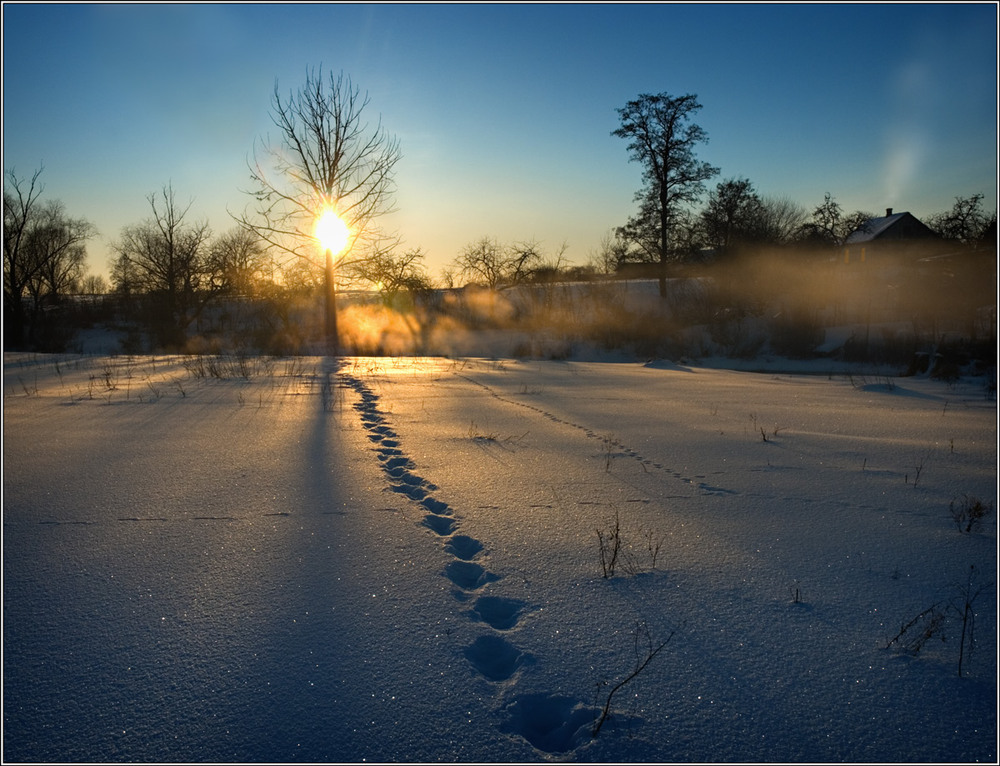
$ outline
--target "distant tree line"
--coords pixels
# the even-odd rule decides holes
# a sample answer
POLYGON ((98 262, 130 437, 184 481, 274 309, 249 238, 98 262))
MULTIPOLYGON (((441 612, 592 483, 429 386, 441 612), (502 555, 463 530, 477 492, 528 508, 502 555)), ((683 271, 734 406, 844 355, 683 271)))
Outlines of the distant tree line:
MULTIPOLYGON (((845 212, 830 193, 810 212, 786 198, 762 198, 748 178, 733 178, 719 182, 700 209, 695 206, 703 197, 707 180, 718 174, 718 169, 696 158, 695 146, 708 140, 706 132, 691 119, 701 107, 694 95, 673 96, 662 94, 643 94, 617 111, 622 125, 611 134, 627 140, 630 159, 643 166, 643 187, 634 195, 639 211, 604 241, 595 261, 609 270, 630 263, 658 263, 661 267, 660 279, 662 296, 668 263, 694 261, 708 251, 717 259, 764 245, 838 246, 876 214, 866 211, 845 212)), ((988 215, 982 208, 982 193, 958 199, 951 211, 934 215, 924 223, 943 238, 974 246, 996 244, 996 212, 988 215)))
MULTIPOLYGON (((674 211, 665 248, 657 227, 643 227, 638 217, 606 233, 584 266, 569 264, 565 258, 566 244, 554 255, 547 256, 537 241, 502 244, 488 237, 467 244, 443 275, 446 286, 470 282, 491 289, 542 281, 584 279, 630 272, 630 266, 659 266, 663 269, 632 269, 632 273, 672 273, 672 267, 699 265, 708 259, 719 264, 740 254, 772 247, 794 252, 827 250, 838 247, 878 214, 860 210, 845 213, 830 193, 811 212, 785 197, 761 197, 747 178, 722 180, 708 195, 703 207, 674 211)), ((982 207, 982 193, 967 198, 958 197, 952 210, 931 216, 923 223, 942 238, 973 249, 996 247, 996 213, 986 214, 982 207)))
POLYGON ((46 317, 47 310, 58 307, 69 294, 77 292, 83 287, 86 255, 85 244, 96 232, 93 226, 84 220, 71 218, 58 200, 42 200, 43 187, 39 180, 41 168, 28 179, 19 177, 12 171, 5 174, 3 236, 4 291, 4 349, 46 342, 44 335, 53 333, 52 323, 46 317))
MULTIPOLYGON (((671 267, 706 260, 723 261, 739 254, 769 246, 815 250, 841 246, 850 235, 878 215, 864 210, 845 211, 830 192, 811 210, 785 197, 763 197, 747 177, 727 178, 708 191, 705 184, 720 170, 696 158, 696 146, 707 141, 707 133, 691 119, 701 106, 695 96, 645 93, 618 110, 621 124, 611 135, 628 140, 629 159, 643 166, 643 185, 635 194, 638 211, 623 224, 610 230, 590 256, 586 270, 576 266, 568 275, 562 257, 565 247, 557 254, 555 263, 546 263, 537 243, 502 245, 487 237, 468 244, 456 258, 445 278, 451 284, 457 277, 491 288, 562 276, 579 278, 585 271, 604 275, 627 271, 630 266, 659 267, 640 272, 659 276, 661 297, 666 295, 666 280, 671 267)), ((924 223, 941 237, 975 248, 996 246, 996 213, 984 212, 981 193, 957 198, 952 210, 932 215, 924 223)))
MULTIPOLYGON (((692 119, 701 106, 694 95, 644 94, 618 110, 621 124, 611 135, 626 139, 629 158, 643 166, 643 185, 635 195, 638 210, 624 224, 609 230, 584 266, 567 262, 565 244, 549 253, 534 239, 504 243, 486 236, 465 245, 437 281, 427 274, 423 249, 404 246, 401 238, 375 226, 376 218, 391 210, 392 170, 400 155, 398 143, 379 126, 369 130, 360 119, 367 100, 343 75, 308 74, 304 88, 283 97, 275 86, 272 115, 284 141, 281 147, 261 146, 273 169, 258 159, 250 165, 254 205, 235 218, 232 229, 217 235, 192 213, 194 202, 180 203, 171 184, 147 196, 149 216, 125 227, 111 244, 110 285, 86 272, 86 243, 98 233, 90 222, 72 217, 58 200, 44 200, 40 169, 28 179, 5 171, 4 206, 4 347, 57 350, 66 345, 72 323, 99 318, 144 333, 154 348, 183 350, 205 321, 252 327, 256 346, 279 351, 301 348, 304 314, 330 286, 311 228, 318 205, 332 205, 351 220, 354 237, 337 264, 337 282, 344 288, 357 287, 376 291, 385 307, 411 311, 418 301, 430 302, 436 284, 451 288, 472 284, 493 290, 515 285, 606 277, 636 264, 658 276, 663 297, 670 268, 711 258, 719 262, 761 247, 828 248, 842 245, 848 236, 876 215, 860 210, 845 212, 829 192, 811 211, 784 197, 761 196, 749 178, 735 177, 705 186, 720 170, 697 158, 696 149, 708 136, 692 119), (107 294, 87 303, 73 298, 82 294, 107 294)), ((982 193, 958 198, 951 210, 932 215, 923 222, 942 237, 970 248, 996 247, 996 214, 984 211, 982 193)))

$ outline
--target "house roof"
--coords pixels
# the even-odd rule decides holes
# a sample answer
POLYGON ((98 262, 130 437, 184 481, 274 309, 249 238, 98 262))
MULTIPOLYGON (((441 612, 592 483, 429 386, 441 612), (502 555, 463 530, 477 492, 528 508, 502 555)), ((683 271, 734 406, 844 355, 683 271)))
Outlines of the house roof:
POLYGON ((909 212, 902 212, 887 216, 870 219, 847 237, 844 244, 851 244, 870 241, 878 238, 882 235, 895 224, 902 220, 904 216, 909 216, 909 212))
POLYGON ((908 211, 870 219, 850 235, 844 242, 848 245, 868 242, 879 239, 908 240, 917 239, 936 238, 938 235, 908 211))

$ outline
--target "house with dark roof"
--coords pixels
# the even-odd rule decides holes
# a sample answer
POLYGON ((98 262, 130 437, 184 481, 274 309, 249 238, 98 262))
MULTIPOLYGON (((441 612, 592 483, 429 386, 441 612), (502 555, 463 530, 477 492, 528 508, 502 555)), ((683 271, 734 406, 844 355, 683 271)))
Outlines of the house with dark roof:
POLYGON ((926 245, 939 240, 938 235, 909 212, 894 213, 892 208, 887 208, 885 216, 870 219, 848 236, 844 243, 844 263, 865 262, 873 252, 890 250, 898 252, 902 249, 922 249, 920 245, 926 245))
POLYGON ((845 239, 831 275, 839 295, 838 311, 845 317, 863 318, 865 322, 895 321, 912 312, 914 296, 923 294, 927 268, 920 267, 928 258, 939 255, 948 245, 933 231, 909 212, 894 213, 891 208, 886 210, 886 215, 869 219, 845 239))

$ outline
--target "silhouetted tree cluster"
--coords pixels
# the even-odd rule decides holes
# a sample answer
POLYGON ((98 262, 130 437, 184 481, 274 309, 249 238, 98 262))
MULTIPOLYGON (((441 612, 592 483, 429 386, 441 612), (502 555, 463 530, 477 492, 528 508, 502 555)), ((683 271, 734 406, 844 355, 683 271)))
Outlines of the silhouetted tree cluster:
POLYGON ((432 290, 431 280, 427 275, 423 262, 425 255, 420 248, 412 249, 397 254, 394 247, 376 249, 366 258, 356 263, 351 269, 353 275, 377 290, 386 306, 397 306, 404 296, 411 298, 418 295, 432 290))
POLYGON ((559 273, 565 265, 564 255, 566 248, 565 243, 556 254, 547 258, 538 242, 532 240, 503 244, 494 239, 485 237, 465 246, 453 264, 457 274, 468 282, 491 289, 496 289, 534 281, 543 281, 559 273))
MULTIPOLYGON (((719 258, 756 246, 797 244, 812 247, 835 247, 843 244, 848 236, 876 216, 865 210, 845 211, 830 193, 810 212, 786 198, 761 198, 748 178, 732 178, 718 184, 699 210, 706 183, 719 169, 697 159, 695 149, 707 141, 707 133, 691 119, 701 107, 695 95, 674 96, 664 93, 643 94, 617 111, 622 125, 611 134, 627 140, 630 159, 643 166, 643 186, 635 195, 639 211, 603 242, 591 260, 605 272, 629 263, 659 264, 660 292, 664 294, 667 263, 696 260, 706 251, 719 258)), ((959 197, 953 210, 930 219, 927 224, 945 237, 970 244, 986 242, 995 235, 996 216, 988 217, 981 209, 982 194, 965 199, 959 197)))
POLYGON ((29 179, 19 178, 13 170, 5 173, 3 237, 4 295, 4 348, 21 348, 28 344, 40 344, 43 348, 62 345, 54 336, 54 321, 46 315, 62 307, 66 296, 78 291, 85 274, 86 242, 97 232, 88 221, 69 217, 59 200, 41 200, 43 187, 39 181, 41 168, 29 179))
POLYGON ((123 296, 144 295, 152 329, 161 345, 168 348, 178 348, 183 346, 188 326, 196 319, 216 291, 209 254, 210 229, 206 221, 192 222, 187 220, 192 203, 183 208, 178 205, 173 189, 169 184, 158 194, 147 195, 152 215, 140 223, 124 227, 119 239, 111 245, 117 256, 112 263, 112 277, 117 291, 123 296))
POLYGON ((955 240, 978 249, 983 248, 995 247, 997 239, 997 216, 996 211, 988 215, 982 208, 983 193, 977 193, 967 198, 957 197, 953 208, 949 211, 933 215, 925 221, 928 227, 946 239, 955 240))
MULTIPOLYGON (((845 214, 837 201, 828 192, 823 202, 809 213, 800 205, 785 197, 762 197, 748 178, 735 178, 720 182, 708 195, 702 208, 690 206, 677 212, 674 218, 671 239, 672 261, 678 264, 698 262, 706 257, 722 259, 765 246, 799 245, 810 249, 841 246, 848 236, 875 216, 869 212, 860 210, 845 214)), ((600 273, 614 273, 627 264, 660 264, 658 243, 643 235, 633 221, 605 235, 590 261, 600 273)))
POLYGON ((270 260, 260 240, 250 231, 241 227, 236 227, 221 235, 210 243, 207 253, 207 272, 212 290, 227 295, 253 296, 257 293, 271 271, 270 260))
POLYGON ((826 193, 823 203, 815 208, 810 219, 800 227, 795 240, 805 244, 839 246, 855 231, 864 226, 866 222, 875 217, 872 213, 858 210, 846 215, 830 193, 826 193))
POLYGON ((134 341, 132 351, 155 349, 181 351, 213 350, 228 344, 253 346, 261 350, 285 352, 300 350, 308 332, 302 323, 301 311, 321 302, 322 274, 302 259, 282 263, 251 230, 239 225, 214 237, 206 222, 191 219, 193 202, 181 207, 170 184, 159 192, 147 196, 152 215, 138 223, 125 226, 112 246, 116 254, 111 263, 111 277, 120 319, 126 327, 149 334, 150 344, 134 341))

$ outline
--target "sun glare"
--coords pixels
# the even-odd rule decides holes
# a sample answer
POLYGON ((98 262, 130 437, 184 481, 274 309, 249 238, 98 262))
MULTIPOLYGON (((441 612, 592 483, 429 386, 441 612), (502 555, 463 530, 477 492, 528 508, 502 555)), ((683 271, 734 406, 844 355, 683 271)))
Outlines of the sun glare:
POLYGON ((323 250, 329 250, 334 253, 340 252, 347 244, 350 232, 347 226, 332 209, 325 209, 316 222, 314 233, 323 250))

